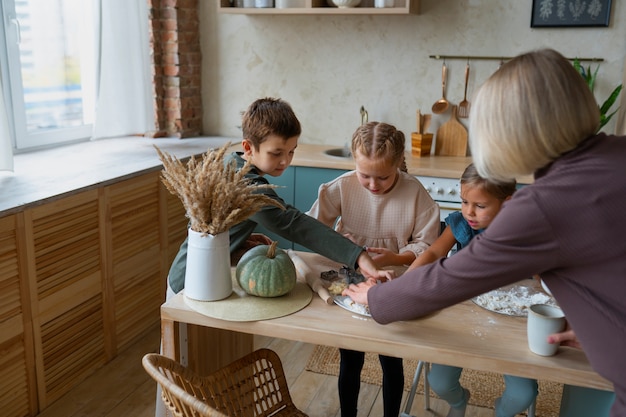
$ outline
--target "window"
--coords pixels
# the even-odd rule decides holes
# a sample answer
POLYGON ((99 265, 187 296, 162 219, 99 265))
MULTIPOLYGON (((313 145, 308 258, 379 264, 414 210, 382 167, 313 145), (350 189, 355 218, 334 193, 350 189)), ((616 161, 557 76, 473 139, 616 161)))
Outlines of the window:
POLYGON ((2 11, 2 51, 0 63, 4 94, 8 110, 14 148, 19 150, 87 139, 92 135, 95 104, 95 53, 94 20, 91 0, 5 0, 1 3, 2 11))

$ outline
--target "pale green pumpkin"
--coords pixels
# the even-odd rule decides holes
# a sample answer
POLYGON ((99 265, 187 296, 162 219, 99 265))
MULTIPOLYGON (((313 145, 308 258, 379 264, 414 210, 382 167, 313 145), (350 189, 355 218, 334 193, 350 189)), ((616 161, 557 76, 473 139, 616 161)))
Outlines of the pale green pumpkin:
POLYGON ((236 267, 236 276, 240 285, 245 292, 251 295, 262 297, 276 297, 284 295, 288 293, 295 287, 297 275, 295 266, 287 253, 283 250, 276 247, 278 242, 274 241, 270 246, 266 245, 260 245, 253 248, 246 252, 241 258, 236 267))

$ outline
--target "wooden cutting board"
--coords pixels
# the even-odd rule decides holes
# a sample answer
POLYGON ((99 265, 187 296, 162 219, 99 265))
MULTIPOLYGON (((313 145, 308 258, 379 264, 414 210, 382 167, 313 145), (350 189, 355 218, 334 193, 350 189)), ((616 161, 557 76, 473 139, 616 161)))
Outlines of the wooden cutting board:
POLYGON ((468 136, 468 132, 464 125, 460 123, 457 117, 457 106, 453 106, 452 109, 450 119, 438 128, 435 139, 435 155, 448 156, 466 156, 467 152, 468 136))

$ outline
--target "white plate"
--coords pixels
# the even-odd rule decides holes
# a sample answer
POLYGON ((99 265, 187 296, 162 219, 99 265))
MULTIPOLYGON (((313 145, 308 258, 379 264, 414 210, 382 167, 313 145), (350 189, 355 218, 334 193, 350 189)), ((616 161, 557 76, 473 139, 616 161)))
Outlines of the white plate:
POLYGON ((545 304, 557 306, 556 301, 550 296, 541 290, 535 281, 529 279, 527 283, 518 283, 503 287, 497 289, 473 298, 472 301, 479 306, 493 312, 506 315, 520 317, 527 317, 527 308, 533 304, 545 304))
POLYGON ((335 295, 333 298, 334 302, 339 306, 351 312, 364 316, 371 317, 368 307, 362 304, 356 303, 348 296, 335 295))

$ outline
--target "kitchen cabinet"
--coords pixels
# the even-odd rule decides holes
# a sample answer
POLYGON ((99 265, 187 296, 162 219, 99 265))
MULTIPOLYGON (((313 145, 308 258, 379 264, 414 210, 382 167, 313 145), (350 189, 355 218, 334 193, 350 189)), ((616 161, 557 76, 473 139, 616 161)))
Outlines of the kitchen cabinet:
MULTIPOLYGON (((347 171, 343 170, 324 168, 301 167, 297 167, 295 185, 294 206, 304 212, 308 211, 317 199, 319 186, 324 183, 333 180, 347 171)), ((294 244, 294 250, 309 251, 308 249, 298 244, 294 244)))
MULTIPOLYGON (((308 211, 317 198, 318 189, 321 184, 329 181, 348 171, 339 169, 319 168, 296 166, 291 165, 280 177, 273 177, 269 179, 271 183, 282 187, 275 190, 286 203, 290 204, 304 212, 308 211)), ((279 248, 309 251, 302 246, 294 243, 270 232, 259 225, 254 231, 262 233, 279 242, 279 248)))
POLYGON ((0 218, 0 353, 0 372, 3 376, 3 381, 0 385, 0 408, 5 416, 28 416, 35 415, 37 411, 37 396, 34 359, 34 353, 30 313, 28 306, 28 283, 21 280, 23 264, 18 257, 23 242, 20 231, 23 226, 23 216, 11 215, 0 218))
POLYGON ((93 189, 54 202, 24 210, 26 251, 23 257, 26 267, 26 276, 21 279, 28 281, 34 339, 35 355, 35 365, 40 410, 44 408, 65 394, 68 386, 75 386, 107 362, 107 351, 105 347, 105 313, 104 298, 102 294, 104 274, 101 258, 102 246, 98 189, 93 189))
POLYGON ((219 0, 217 3, 218 13, 257 15, 345 15, 398 15, 419 14, 419 4, 420 0, 394 0, 395 7, 383 8, 374 8, 374 0, 362 0, 361 4, 357 7, 343 8, 332 7, 328 5, 327 0, 303 0, 305 7, 289 8, 242 8, 234 7, 234 0, 219 0))
POLYGON ((6 383, 0 385, 0 408, 6 416, 34 416, 116 356, 159 322, 159 308, 165 298, 166 279, 170 264, 186 234, 187 220, 180 200, 169 193, 161 183, 158 171, 151 172, 81 191, 0 217, 0 352, 0 369, 6 383))

